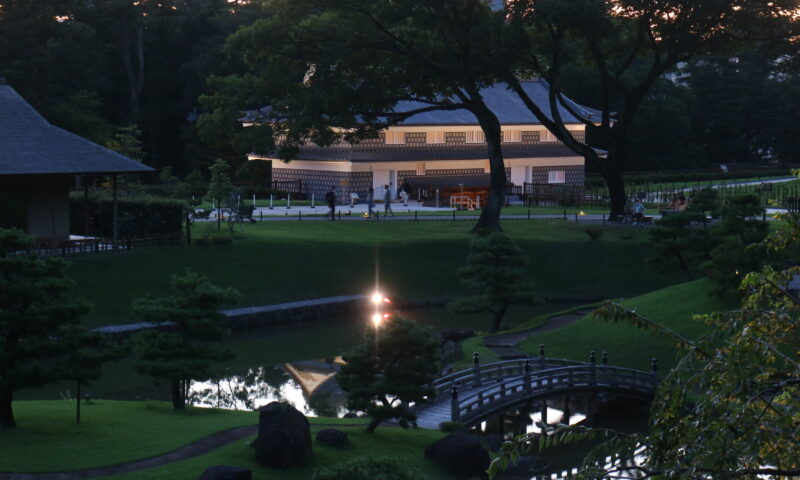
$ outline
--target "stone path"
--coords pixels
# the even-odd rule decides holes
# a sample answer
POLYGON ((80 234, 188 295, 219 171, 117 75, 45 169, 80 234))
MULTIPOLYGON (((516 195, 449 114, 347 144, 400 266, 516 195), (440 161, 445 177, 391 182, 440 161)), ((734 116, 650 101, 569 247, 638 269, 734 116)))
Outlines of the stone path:
MULTIPOLYGON (((42 473, 22 473, 0 472, 0 480, 74 480, 89 479, 150 469, 203 455, 248 437, 256 434, 258 430, 258 425, 250 425, 222 431, 208 436, 168 453, 150 458, 132 461, 110 466, 64 472, 42 473)), ((336 424, 311 424, 312 427, 346 428, 351 427, 362 427, 367 424, 344 425, 336 424)))
POLYGON ((517 347, 519 343, 534 335, 545 332, 561 328, 571 324, 579 320, 591 312, 591 310, 580 310, 575 312, 548 318, 545 323, 537 327, 519 331, 502 334, 488 336, 484 338, 484 345, 492 351, 499 359, 504 360, 523 358, 529 356, 517 347))

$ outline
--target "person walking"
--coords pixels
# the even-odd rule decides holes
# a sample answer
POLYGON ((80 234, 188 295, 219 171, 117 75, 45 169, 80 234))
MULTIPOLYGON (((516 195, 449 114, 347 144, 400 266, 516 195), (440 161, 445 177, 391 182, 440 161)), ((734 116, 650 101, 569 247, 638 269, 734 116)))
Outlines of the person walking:
POLYGON ((391 191, 389 185, 385 185, 384 198, 384 208, 385 212, 384 216, 390 215, 395 216, 391 208, 391 191))
POLYGON ((374 190, 371 186, 368 191, 367 201, 368 205, 368 218, 371 218, 373 214, 373 210, 375 206, 374 199, 374 190))
POLYGON ((332 187, 325 195, 325 199, 330 209, 331 220, 335 220, 335 216, 336 196, 332 187))

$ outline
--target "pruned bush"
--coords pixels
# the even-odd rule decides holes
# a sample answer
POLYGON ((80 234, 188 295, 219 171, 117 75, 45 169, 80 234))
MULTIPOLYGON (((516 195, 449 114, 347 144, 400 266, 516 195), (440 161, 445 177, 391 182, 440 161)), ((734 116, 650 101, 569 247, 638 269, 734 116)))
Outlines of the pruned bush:
POLYGON ((605 231, 599 228, 587 228, 585 231, 586 233, 592 241, 596 241, 600 239, 603 235, 605 231))
POLYGON ((460 431, 464 428, 464 424, 462 422, 454 421, 448 421, 446 422, 441 422, 439 425, 439 429, 444 432, 451 433, 460 431))
MULTIPOLYGON (((186 202, 172 199, 145 195, 130 197, 123 197, 118 199, 118 238, 149 238, 168 235, 181 235, 188 206, 186 202)), ((89 199, 88 207, 90 235, 108 238, 113 236, 113 201, 109 194, 96 194, 89 199)), ((86 203, 81 195, 72 195, 70 199, 70 212, 72 229, 83 234, 82 227, 85 223, 86 203)))
POLYGON ((313 480, 421 480, 425 477, 415 470, 408 468, 405 462, 395 458, 385 457, 360 457, 349 461, 328 467, 319 468, 314 474, 313 480))

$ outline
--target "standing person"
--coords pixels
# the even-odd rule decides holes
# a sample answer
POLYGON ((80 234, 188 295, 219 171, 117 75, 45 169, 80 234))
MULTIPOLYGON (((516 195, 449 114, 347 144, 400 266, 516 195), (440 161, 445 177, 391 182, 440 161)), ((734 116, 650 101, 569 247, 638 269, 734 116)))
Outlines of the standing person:
POLYGON ((331 220, 335 220, 335 212, 336 200, 336 196, 332 188, 325 194, 325 199, 328 204, 329 208, 330 208, 331 220))
POLYGON ((394 214, 391 208, 391 191, 389 185, 385 185, 384 198, 384 202, 385 216, 389 215, 394 216, 394 214))
POLYGON ((638 224, 642 224, 645 210, 645 207, 641 201, 638 199, 633 208, 633 215, 634 221, 638 224))
POLYGON ((374 201, 374 190, 371 186, 368 191, 367 201, 368 205, 368 218, 371 218, 373 214, 373 210, 375 206, 374 201))

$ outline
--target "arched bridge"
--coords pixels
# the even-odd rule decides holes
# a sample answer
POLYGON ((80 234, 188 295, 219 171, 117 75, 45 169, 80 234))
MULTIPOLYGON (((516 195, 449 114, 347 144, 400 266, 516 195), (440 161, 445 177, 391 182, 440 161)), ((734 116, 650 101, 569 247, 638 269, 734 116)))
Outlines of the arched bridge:
POLYGON ((651 398, 655 393, 658 383, 656 358, 651 360, 651 370, 648 372, 608 365, 608 353, 603 352, 600 363, 596 363, 596 353, 591 351, 589 363, 544 357, 544 346, 540 346, 539 358, 504 361, 481 365, 476 352, 473 357, 473 367, 446 375, 435 381, 436 399, 433 403, 420 406, 417 411, 418 416, 417 423, 420 427, 436 429, 441 422, 458 421, 468 425, 474 424, 492 415, 529 402, 554 396, 598 392, 604 392, 634 397, 651 398))

